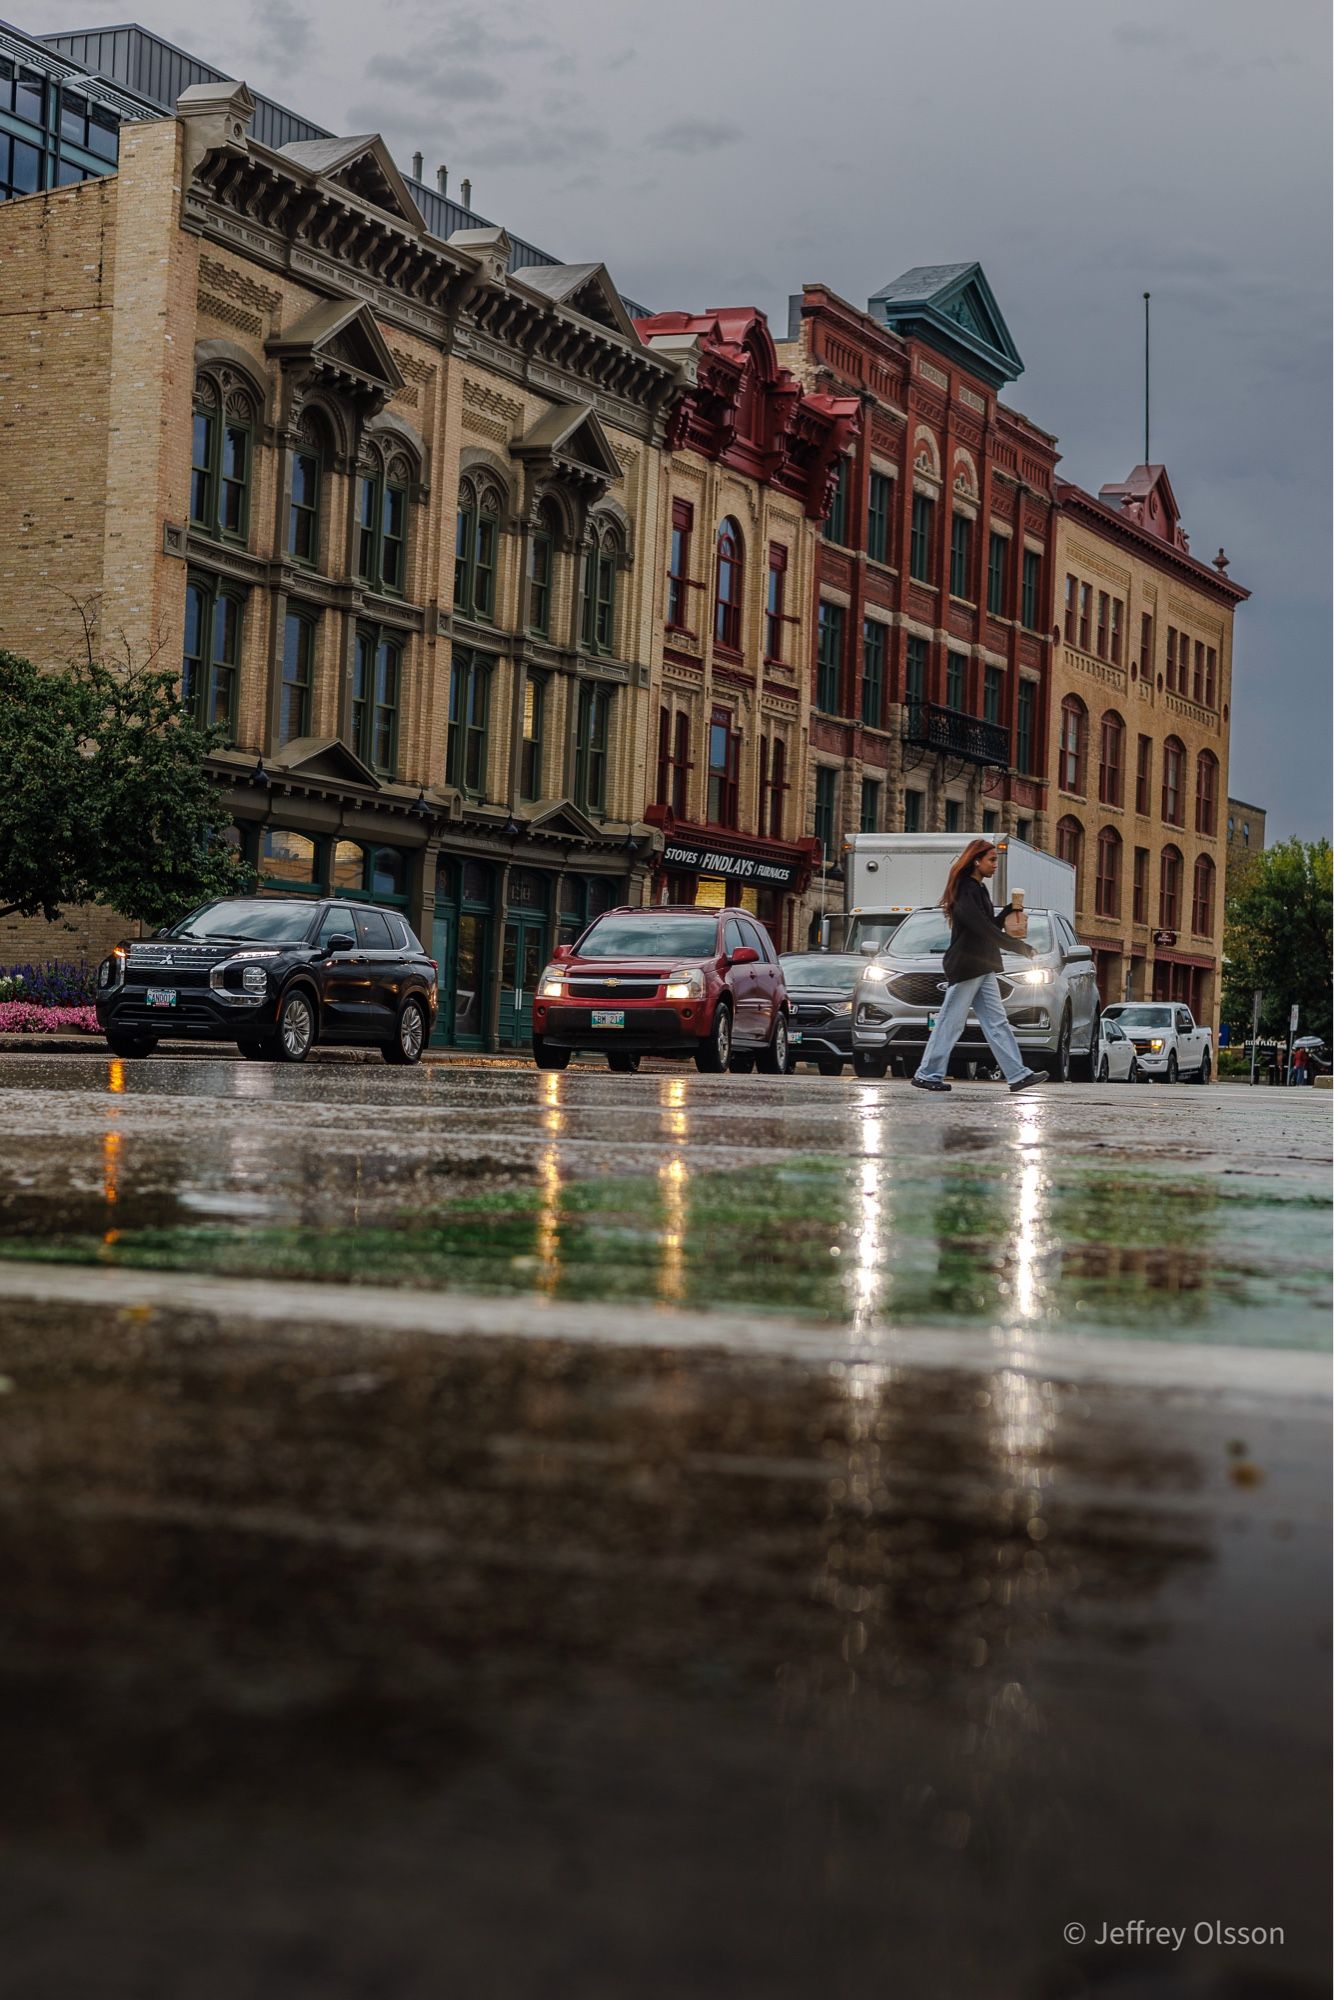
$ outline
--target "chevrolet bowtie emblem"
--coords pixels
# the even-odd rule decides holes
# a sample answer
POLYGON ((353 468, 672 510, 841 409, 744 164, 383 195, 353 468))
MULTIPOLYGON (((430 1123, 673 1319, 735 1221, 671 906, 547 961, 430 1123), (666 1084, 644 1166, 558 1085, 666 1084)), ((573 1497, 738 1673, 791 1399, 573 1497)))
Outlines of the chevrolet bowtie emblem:
POLYGON ((605 983, 610 987, 614 987, 618 986, 620 982, 617 978, 608 978, 605 983))

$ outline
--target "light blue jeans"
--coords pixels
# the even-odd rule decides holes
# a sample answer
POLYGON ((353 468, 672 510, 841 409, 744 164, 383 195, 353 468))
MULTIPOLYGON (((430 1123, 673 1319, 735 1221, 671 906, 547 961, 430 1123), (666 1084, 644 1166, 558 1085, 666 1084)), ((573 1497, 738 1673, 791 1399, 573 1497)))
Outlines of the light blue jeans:
POLYGON ((1003 1006, 995 973, 988 973, 949 985, 916 1074, 923 1081, 943 1081, 952 1051, 963 1032, 970 1012, 976 1016, 988 1044, 1008 1083, 1012 1084, 1029 1074, 1029 1066, 1024 1062, 1003 1006))

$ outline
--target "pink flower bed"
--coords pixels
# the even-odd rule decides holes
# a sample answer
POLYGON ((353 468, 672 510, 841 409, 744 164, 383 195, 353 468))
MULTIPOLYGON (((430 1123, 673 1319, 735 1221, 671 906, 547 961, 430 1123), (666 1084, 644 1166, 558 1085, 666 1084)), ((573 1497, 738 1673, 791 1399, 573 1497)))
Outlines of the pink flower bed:
POLYGON ((93 1007, 42 1007, 23 1001, 0 1002, 0 1033, 80 1032, 94 1034, 101 1033, 93 1007))

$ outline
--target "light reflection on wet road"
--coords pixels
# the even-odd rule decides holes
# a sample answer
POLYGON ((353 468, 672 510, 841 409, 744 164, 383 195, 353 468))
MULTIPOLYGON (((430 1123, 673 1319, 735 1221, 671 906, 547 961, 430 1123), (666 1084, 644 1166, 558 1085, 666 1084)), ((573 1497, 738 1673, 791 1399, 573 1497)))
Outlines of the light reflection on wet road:
POLYGON ((0 1606, 0 1819, 12 1837, 0 1891, 7 1966, 25 2000, 368 2000, 478 1991, 515 2000, 844 1995, 1057 2000, 1116 1989, 1232 1996, 1325 1991, 1326 1422, 1313 1352, 1326 1336, 1328 1112, 1314 1093, 1081 1088, 1016 1100, 982 1087, 939 1103, 888 1083, 358 1068, 0 1060, 0 1606), (1138 1917, 1285 1925, 1282 1951, 1112 1954, 1062 1945, 1062 1926, 1138 1917))

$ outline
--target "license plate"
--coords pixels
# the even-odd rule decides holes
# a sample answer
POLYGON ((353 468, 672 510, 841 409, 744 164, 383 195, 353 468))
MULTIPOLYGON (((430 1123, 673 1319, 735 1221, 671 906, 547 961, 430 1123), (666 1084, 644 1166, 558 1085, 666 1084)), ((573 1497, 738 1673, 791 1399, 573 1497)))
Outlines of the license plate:
POLYGON ((151 1008, 166 1007, 173 1007, 177 1004, 178 990, 173 988, 148 988, 145 997, 147 1006, 151 1008))
POLYGON ((625 1012, 621 1010, 592 1010, 591 1024, 594 1028, 613 1029, 623 1029, 625 1025, 625 1012))
POLYGON ((803 1038, 801 1030, 792 1030, 789 1034, 789 1042, 793 1045, 800 1044, 803 1038))

